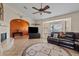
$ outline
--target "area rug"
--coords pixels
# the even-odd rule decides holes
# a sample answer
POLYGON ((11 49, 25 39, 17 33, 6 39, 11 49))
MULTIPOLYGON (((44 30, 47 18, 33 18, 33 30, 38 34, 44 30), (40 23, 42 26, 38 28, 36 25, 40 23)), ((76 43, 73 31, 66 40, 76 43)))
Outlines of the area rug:
POLYGON ((66 50, 62 47, 48 43, 39 43, 35 44, 25 49, 22 55, 23 56, 70 56, 71 54, 66 50))

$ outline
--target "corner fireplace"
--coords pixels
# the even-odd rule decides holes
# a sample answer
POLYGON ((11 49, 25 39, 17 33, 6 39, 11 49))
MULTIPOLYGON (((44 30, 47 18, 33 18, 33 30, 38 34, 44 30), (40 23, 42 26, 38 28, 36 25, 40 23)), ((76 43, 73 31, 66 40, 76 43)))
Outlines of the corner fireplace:
POLYGON ((7 39, 7 33, 1 33, 0 37, 1 36, 0 40, 1 38, 1 42, 2 42, 7 39))

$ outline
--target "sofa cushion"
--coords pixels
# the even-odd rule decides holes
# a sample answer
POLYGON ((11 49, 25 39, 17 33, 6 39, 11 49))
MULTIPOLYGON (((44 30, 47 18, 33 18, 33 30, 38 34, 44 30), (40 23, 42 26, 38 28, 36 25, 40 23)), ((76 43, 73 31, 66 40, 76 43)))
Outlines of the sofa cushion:
POLYGON ((75 39, 79 39, 79 33, 75 33, 75 39))
POLYGON ((55 33, 53 36, 53 38, 58 38, 58 33, 55 33))
POLYGON ((75 39, 75 34, 72 32, 66 32, 65 36, 71 38, 75 39))
POLYGON ((58 34, 59 36, 59 32, 52 32, 51 35, 52 38, 54 35, 54 34, 58 34))

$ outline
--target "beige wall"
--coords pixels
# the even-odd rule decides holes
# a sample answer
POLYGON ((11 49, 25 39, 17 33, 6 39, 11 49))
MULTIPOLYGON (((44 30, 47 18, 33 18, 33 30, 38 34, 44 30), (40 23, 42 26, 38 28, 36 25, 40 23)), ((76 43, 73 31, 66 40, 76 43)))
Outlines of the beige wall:
MULTIPOLYGON (((47 35, 49 35, 49 34, 45 34, 48 33, 47 31, 49 31, 50 25, 49 24, 45 24, 45 25, 43 24, 43 22, 47 22, 47 21, 60 20, 60 19, 68 19, 69 18, 70 20, 68 20, 66 21, 67 24, 66 24, 66 30, 67 32, 79 32, 79 11, 73 13, 70 13, 70 14, 65 14, 66 15, 56 16, 56 17, 51 17, 52 18, 42 19, 42 20, 39 20, 36 23, 41 24, 38 26, 39 27, 39 31, 41 33, 42 38, 45 38, 47 35), (45 30, 45 28, 48 28, 48 30, 47 29, 45 30), (46 26, 44 27, 44 26, 46 26), (45 33, 44 33, 45 32, 45 33)), ((63 26, 65 26, 63 25, 63 26)))
POLYGON ((45 20, 47 21, 54 20, 67 18, 71 18, 71 32, 79 32, 79 11, 72 13, 59 16, 55 17, 52 17, 45 20))
POLYGON ((72 21, 71 24, 72 22, 72 27, 71 27, 73 32, 79 32, 79 12, 77 12, 77 13, 72 15, 72 21))
MULTIPOLYGON (((14 19, 20 18, 21 15, 24 15, 18 11, 14 9, 10 6, 4 3, 3 6, 4 4, 4 21, 0 21, 1 23, 5 23, 6 27, 7 25, 6 30, 1 29, 0 32, 2 31, 6 31, 7 33, 7 38, 10 38, 10 22, 13 18, 14 19)), ((25 17, 21 18, 25 20, 25 19, 29 19, 27 20, 31 23, 29 24, 33 23, 33 21, 28 17, 23 16, 25 17)), ((30 26, 31 26, 32 25, 30 25, 30 26)))

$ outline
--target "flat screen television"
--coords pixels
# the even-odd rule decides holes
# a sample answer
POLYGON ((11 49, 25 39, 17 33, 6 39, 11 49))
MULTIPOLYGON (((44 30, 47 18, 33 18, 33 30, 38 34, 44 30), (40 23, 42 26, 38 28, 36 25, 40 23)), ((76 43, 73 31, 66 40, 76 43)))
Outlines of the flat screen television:
POLYGON ((38 33, 38 27, 29 27, 29 33, 38 33))

